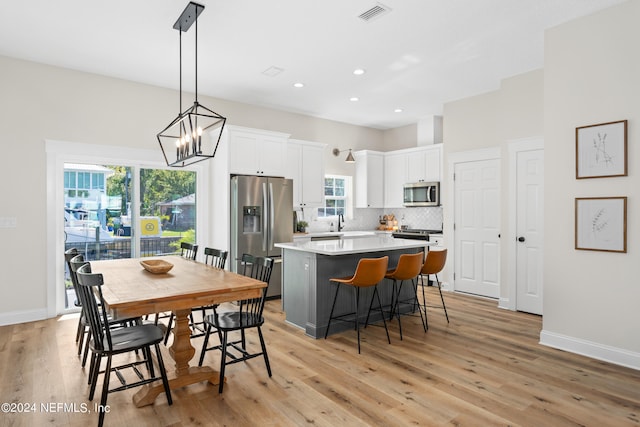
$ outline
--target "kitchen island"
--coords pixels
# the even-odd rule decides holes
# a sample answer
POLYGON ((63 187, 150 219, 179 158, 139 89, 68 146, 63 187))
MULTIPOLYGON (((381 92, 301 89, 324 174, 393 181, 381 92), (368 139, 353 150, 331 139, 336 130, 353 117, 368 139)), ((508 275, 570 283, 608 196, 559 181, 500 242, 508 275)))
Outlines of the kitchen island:
MULTIPOLYGON (((282 302, 287 322, 304 329, 307 335, 316 338, 324 337, 336 285, 328 282, 330 278, 352 276, 360 259, 389 256, 389 269, 394 268, 401 254, 425 251, 432 243, 421 240, 396 239, 388 235, 382 236, 322 241, 283 243, 275 244, 282 249, 283 270, 282 302)), ((340 290, 334 314, 354 312, 353 291, 344 287, 340 290)), ((359 310, 363 324, 366 317, 373 291, 372 287, 361 290, 359 310)), ((392 283, 385 279, 378 287, 383 306, 391 303, 392 283)), ((346 322, 334 322, 331 327, 331 334, 354 327, 346 322)), ((410 298, 414 291, 412 285, 408 282, 403 286, 401 299, 410 298)), ((371 312, 370 323, 381 320, 380 312, 371 312)), ((411 310, 407 305, 401 312, 411 310)))

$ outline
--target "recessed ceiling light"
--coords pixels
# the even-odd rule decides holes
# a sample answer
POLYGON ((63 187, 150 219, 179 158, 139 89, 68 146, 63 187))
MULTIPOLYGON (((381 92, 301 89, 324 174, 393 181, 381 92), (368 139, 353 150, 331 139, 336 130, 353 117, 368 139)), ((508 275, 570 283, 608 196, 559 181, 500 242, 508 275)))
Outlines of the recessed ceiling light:
POLYGON ((300 82, 296 82, 298 83, 294 83, 293 86, 297 88, 301 88, 304 87, 304 84, 300 82))
POLYGON ((359 101, 359 98, 357 97, 351 97, 349 100, 353 102, 359 101))
POLYGON ((364 69, 358 68, 357 70, 356 68, 353 72, 354 75, 363 75, 366 71, 364 69))
POLYGON ((400 113, 403 112, 403 109, 399 108, 397 108, 393 111, 396 113, 400 113))

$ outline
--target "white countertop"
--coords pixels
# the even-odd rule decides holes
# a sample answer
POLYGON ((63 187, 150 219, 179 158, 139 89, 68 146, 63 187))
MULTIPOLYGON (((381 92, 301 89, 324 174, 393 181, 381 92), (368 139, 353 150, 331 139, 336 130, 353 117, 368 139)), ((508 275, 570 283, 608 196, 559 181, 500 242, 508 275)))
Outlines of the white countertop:
POLYGON ((376 252, 394 250, 418 248, 432 246, 436 243, 420 240, 400 239, 391 237, 390 234, 378 237, 373 237, 355 238, 335 240, 303 242, 277 243, 274 246, 284 249, 328 255, 340 255, 376 252))
POLYGON ((347 238, 372 237, 383 233, 385 232, 379 231, 372 231, 364 230, 362 231, 342 231, 338 232, 334 231, 316 232, 310 232, 302 234, 294 234, 294 238, 317 237, 334 237, 347 238))

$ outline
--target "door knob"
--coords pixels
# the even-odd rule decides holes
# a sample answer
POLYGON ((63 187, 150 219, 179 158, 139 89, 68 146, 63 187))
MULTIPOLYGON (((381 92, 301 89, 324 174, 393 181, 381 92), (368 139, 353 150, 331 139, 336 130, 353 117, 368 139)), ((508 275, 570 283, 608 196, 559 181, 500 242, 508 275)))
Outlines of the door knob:
POLYGON ((519 242, 525 242, 525 237, 522 236, 517 239, 519 242))

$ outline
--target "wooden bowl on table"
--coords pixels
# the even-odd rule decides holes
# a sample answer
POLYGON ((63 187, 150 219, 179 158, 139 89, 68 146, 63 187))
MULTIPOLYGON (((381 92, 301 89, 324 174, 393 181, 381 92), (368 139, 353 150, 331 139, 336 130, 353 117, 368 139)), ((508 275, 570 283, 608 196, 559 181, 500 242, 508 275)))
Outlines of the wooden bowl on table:
POLYGON ((152 259, 148 260, 140 261, 140 263, 144 268, 146 270, 154 274, 163 274, 169 272, 173 268, 173 264, 163 260, 152 259))

